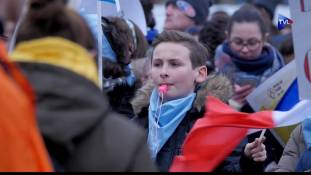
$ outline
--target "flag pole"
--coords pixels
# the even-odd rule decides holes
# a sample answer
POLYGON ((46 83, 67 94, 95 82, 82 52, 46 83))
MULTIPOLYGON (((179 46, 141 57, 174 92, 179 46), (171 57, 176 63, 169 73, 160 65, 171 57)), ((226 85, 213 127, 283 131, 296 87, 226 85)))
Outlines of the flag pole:
POLYGON ((259 139, 262 140, 267 129, 263 129, 260 135, 259 139))
POLYGON ((102 5, 100 0, 97 0, 97 26, 98 44, 98 71, 99 85, 101 90, 103 90, 103 68, 102 51, 102 33, 101 21, 102 13, 102 5))
POLYGON ((19 17, 17 22, 12 36, 10 40, 9 39, 9 43, 8 52, 11 53, 12 53, 15 47, 16 40, 17 34, 21 24, 23 21, 25 17, 28 10, 27 3, 28 5, 28 0, 25 0, 23 3, 22 7, 22 11, 19 17))
POLYGON ((117 12, 119 14, 121 14, 121 8, 120 1, 119 0, 115 0, 116 4, 117 12))

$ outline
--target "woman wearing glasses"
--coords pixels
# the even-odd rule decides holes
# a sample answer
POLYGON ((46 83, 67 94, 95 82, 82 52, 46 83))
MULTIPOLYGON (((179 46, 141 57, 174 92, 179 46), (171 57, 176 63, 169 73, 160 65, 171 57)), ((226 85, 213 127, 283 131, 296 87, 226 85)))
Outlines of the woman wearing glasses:
MULTIPOLYGON (((231 105, 244 112, 252 112, 252 110, 246 101, 246 97, 260 84, 284 66, 284 62, 282 57, 278 51, 272 46, 267 43, 268 32, 260 13, 253 6, 246 4, 233 14, 229 22, 227 30, 227 40, 222 45, 217 48, 215 56, 215 64, 218 71, 223 73, 231 79, 234 85, 234 94, 229 102, 231 105)), ((267 163, 278 160, 282 153, 283 148, 276 140, 268 130, 265 135, 267 139, 265 143, 267 151, 268 158, 266 162, 267 163)), ((250 141, 259 135, 261 133, 257 133, 249 137, 250 141)))
POLYGON ((232 16, 227 29, 227 41, 217 48, 215 58, 215 64, 218 70, 228 76, 233 81, 234 85, 235 93, 231 101, 234 101, 240 107, 244 106, 246 102, 245 98, 261 83, 281 68, 284 64, 283 58, 275 48, 267 43, 268 32, 260 13, 252 6, 247 4, 243 6, 237 11, 232 16))

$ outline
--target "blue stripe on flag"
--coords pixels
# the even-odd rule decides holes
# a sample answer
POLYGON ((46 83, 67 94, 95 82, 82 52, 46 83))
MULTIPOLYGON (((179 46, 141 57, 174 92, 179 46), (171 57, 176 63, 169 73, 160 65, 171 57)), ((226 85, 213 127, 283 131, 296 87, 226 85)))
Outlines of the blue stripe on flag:
POLYGON ((283 111, 287 111, 291 109, 293 106, 299 102, 299 98, 298 85, 297 79, 295 79, 289 88, 286 92, 277 106, 275 110, 283 111))
POLYGON ((110 3, 116 4, 115 0, 100 0, 98 1, 102 1, 110 3))

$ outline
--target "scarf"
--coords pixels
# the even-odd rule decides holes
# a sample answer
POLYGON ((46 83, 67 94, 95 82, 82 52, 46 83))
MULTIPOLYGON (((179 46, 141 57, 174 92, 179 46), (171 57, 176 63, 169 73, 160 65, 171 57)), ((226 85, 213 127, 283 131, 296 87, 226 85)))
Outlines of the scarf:
POLYGON ((194 100, 197 94, 192 93, 187 96, 186 97, 164 103, 160 109, 156 109, 159 107, 160 103, 158 103, 159 95, 157 90, 153 90, 150 100, 149 112, 148 117, 149 128, 148 137, 148 143, 151 153, 152 158, 156 158, 157 154, 161 149, 174 132, 186 115, 187 111, 191 109, 194 100), (159 120, 156 118, 159 112, 159 120), (160 112, 156 111, 160 110, 160 112))
POLYGON ((58 66, 76 73, 86 78, 91 81, 97 85, 99 84, 98 79, 97 67, 94 60, 87 50, 79 45, 73 42, 63 38, 57 37, 46 37, 44 38, 36 39, 19 43, 15 49, 10 56, 13 61, 20 62, 29 62, 49 64, 51 65, 58 66))
POLYGON ((233 62, 237 67, 239 69, 250 74, 257 75, 261 75, 264 71, 268 69, 272 66, 275 56, 273 51, 267 47, 264 47, 260 56, 253 60, 246 60, 242 58, 232 51, 228 43, 226 41, 223 46, 223 51, 230 56, 233 62))

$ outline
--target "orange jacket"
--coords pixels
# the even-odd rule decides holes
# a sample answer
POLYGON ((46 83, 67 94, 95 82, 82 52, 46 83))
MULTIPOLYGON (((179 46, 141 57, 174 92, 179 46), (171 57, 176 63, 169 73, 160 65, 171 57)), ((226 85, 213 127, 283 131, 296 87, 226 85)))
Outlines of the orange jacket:
POLYGON ((0 66, 0 143, 0 171, 32 171, 30 172, 39 171, 52 171, 52 166, 38 128, 36 121, 34 108, 33 95, 31 89, 23 75, 19 71, 16 66, 8 61, 8 58, 4 44, 0 42, 0 60, 4 65, 11 76, 10 78, 6 73, 4 69, 0 66))

